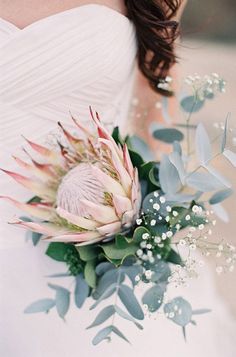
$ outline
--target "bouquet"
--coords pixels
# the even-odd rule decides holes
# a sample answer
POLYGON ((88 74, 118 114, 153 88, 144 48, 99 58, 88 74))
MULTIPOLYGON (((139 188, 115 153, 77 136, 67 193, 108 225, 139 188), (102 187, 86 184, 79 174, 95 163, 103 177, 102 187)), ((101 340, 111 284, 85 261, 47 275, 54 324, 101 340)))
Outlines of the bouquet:
MULTIPOLYGON (((25 309, 25 313, 48 312, 55 308, 62 319, 66 317, 72 297, 76 306, 81 309, 86 299, 91 298, 91 309, 99 308, 101 302, 108 302, 88 328, 100 328, 93 340, 94 346, 104 340, 110 340, 112 333, 128 342, 128 339, 115 324, 115 314, 130 322, 139 329, 143 328, 141 323, 147 310, 151 313, 162 311, 169 320, 181 327, 185 337, 187 324, 195 324, 194 316, 208 312, 209 309, 195 310, 182 296, 169 300, 166 294, 169 284, 184 283, 186 279, 194 275, 197 263, 191 253, 198 248, 205 256, 214 251, 223 261, 216 268, 218 273, 228 270, 233 271, 236 256, 234 247, 224 241, 216 242, 211 240, 211 225, 215 225, 214 212, 226 221, 227 215, 220 203, 232 194, 231 185, 213 166, 213 159, 221 154, 235 166, 236 162, 236 154, 227 149, 228 118, 225 123, 218 152, 213 154, 211 141, 202 123, 196 127, 189 122, 193 113, 198 112, 207 100, 211 100, 218 91, 224 91, 225 82, 215 74, 203 78, 196 76, 188 76, 186 83, 191 86, 192 94, 181 98, 181 109, 187 117, 186 122, 171 128, 161 127, 154 130, 153 135, 156 139, 172 144, 173 152, 163 155, 161 161, 157 163, 145 143, 139 137, 131 136, 122 137, 117 126, 110 135, 97 114, 90 109, 92 121, 96 130, 89 130, 72 116, 75 132, 66 129, 62 124, 58 123, 64 137, 64 142, 59 139, 55 148, 46 147, 27 139, 27 144, 37 157, 31 157, 31 164, 15 156, 18 165, 29 173, 30 177, 4 170, 13 179, 30 190, 35 196, 25 204, 9 197, 2 197, 30 215, 15 220, 10 223, 31 231, 34 246, 41 240, 49 244, 46 251, 47 256, 57 261, 64 262, 67 270, 61 274, 52 275, 51 278, 74 277, 74 284, 72 292, 60 285, 49 283, 54 296, 37 300, 25 309), (190 169, 193 163, 190 130, 196 130, 195 143, 197 158, 196 167, 190 169), (135 286, 143 284, 146 288, 141 300, 137 298, 135 286), (180 128, 187 131, 187 148, 185 153, 180 145, 184 135, 180 128), (182 246, 187 252, 184 257, 180 253, 182 246), (112 317, 112 323, 108 322, 112 317)), ((171 80, 161 84, 166 87, 171 80)))

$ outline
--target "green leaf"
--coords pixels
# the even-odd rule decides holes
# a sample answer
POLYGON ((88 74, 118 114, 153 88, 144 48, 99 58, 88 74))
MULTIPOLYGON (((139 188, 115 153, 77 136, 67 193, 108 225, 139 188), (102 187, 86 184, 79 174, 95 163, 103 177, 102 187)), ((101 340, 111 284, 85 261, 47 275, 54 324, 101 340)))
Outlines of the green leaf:
POLYGON ((117 234, 115 240, 116 247, 119 249, 125 249, 130 246, 128 245, 130 244, 128 239, 123 235, 121 234, 117 234))
POLYGON ((111 259, 120 260, 120 259, 123 260, 128 256, 132 255, 136 255, 135 254, 138 248, 134 243, 129 243, 129 244, 126 248, 122 249, 119 249, 116 245, 115 243, 109 243, 101 246, 106 256, 111 259))
POLYGON ((79 274, 76 278, 76 283, 75 287, 74 296, 75 303, 78 308, 81 308, 83 305, 86 299, 89 295, 89 291, 90 291, 89 287, 82 274, 79 274))
POLYGON ((24 310, 24 313, 28 314, 35 313, 43 312, 47 312, 52 308, 55 306, 55 300, 51 299, 42 299, 34 302, 30 305, 24 310))
POLYGON ((204 100, 201 100, 195 96, 190 96, 183 98, 180 103, 183 110, 188 113, 192 113, 200 111, 202 108, 205 102, 204 100))
POLYGON ((29 201, 26 202, 29 203, 39 203, 43 200, 39 197, 37 196, 32 197, 29 201))
POLYGON ((184 327, 191 322, 192 316, 192 308, 188 301, 187 301, 181 297, 174 298, 171 302, 164 305, 164 311, 168 318, 174 322, 182 327, 184 327))
POLYGON ((171 263, 174 264, 183 266, 184 264, 182 260, 180 255, 173 249, 171 249, 168 255, 166 260, 171 263))
POLYGON ((145 304, 147 305, 150 312, 154 312, 158 310, 161 306, 163 302, 163 300, 165 289, 161 283, 160 285, 156 285, 146 291, 142 299, 143 304, 145 304))
POLYGON ((101 325, 103 323, 108 319, 115 314, 115 309, 113 305, 110 305, 101 310, 100 312, 95 319, 92 324, 87 327, 87 329, 88 329, 101 325))
POLYGON ((122 146, 124 143, 124 142, 120 134, 119 127, 117 126, 113 129, 112 136, 113 138, 117 144, 121 144, 122 146))
POLYGON ((95 260, 91 260, 87 262, 85 266, 84 273, 85 279, 89 286, 93 288, 97 287, 96 286, 96 279, 97 279, 95 270, 96 266, 95 260))
POLYGON ((143 320, 144 318, 144 314, 138 301, 134 294, 133 290, 129 287, 123 284, 119 287, 118 294, 118 295, 120 299, 130 314, 135 318, 139 320, 143 320))
POLYGON ((144 161, 142 157, 136 152, 132 150, 129 150, 130 157, 133 165, 135 167, 136 167, 139 171, 141 167, 144 163, 144 161))
POLYGON ((99 331, 96 335, 92 341, 92 344, 96 346, 97 345, 104 340, 108 339, 108 336, 111 334, 112 330, 112 326, 107 326, 109 327, 106 327, 99 331))
POLYGON ((98 249, 92 245, 88 245, 86 246, 79 246, 76 248, 79 253, 81 260, 82 260, 86 262, 90 260, 91 260, 95 259, 98 255, 98 249))
POLYGON ((184 136, 182 132, 176 129, 172 128, 162 128, 164 129, 159 129, 154 131, 153 134, 154 138, 160 141, 171 144, 175 141, 179 141, 178 142, 183 140, 184 136))
POLYGON ((142 240, 143 233, 144 234, 149 234, 150 236, 150 233, 147 228, 143 227, 139 227, 137 228, 136 228, 133 234, 133 238, 135 242, 135 243, 139 244, 142 240))
POLYGON ((46 251, 46 255, 47 255, 51 258, 57 261, 64 262, 66 261, 65 258, 69 250, 74 249, 76 252, 76 249, 72 246, 68 244, 57 242, 52 242, 54 243, 50 243, 46 251))
POLYGON ((223 190, 216 193, 210 198, 209 203, 213 205, 216 204, 217 204, 223 201, 229 197, 233 194, 233 190, 229 189, 225 190, 223 190))

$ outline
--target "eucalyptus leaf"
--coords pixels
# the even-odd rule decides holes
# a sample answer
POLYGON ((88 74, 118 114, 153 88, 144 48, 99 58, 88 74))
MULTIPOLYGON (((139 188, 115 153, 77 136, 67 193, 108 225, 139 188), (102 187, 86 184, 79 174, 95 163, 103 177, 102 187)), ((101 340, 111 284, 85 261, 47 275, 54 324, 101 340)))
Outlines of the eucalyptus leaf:
POLYGON ((199 315, 209 313, 213 310, 210 309, 196 309, 198 310, 193 310, 192 313, 194 315, 199 315))
POLYGON ((194 113, 200 111, 202 108, 204 104, 204 100, 201 100, 195 96, 190 96, 183 98, 180 103, 183 110, 188 113, 194 113))
POLYGON ((180 179, 183 186, 185 184, 185 180, 186 174, 183 161, 181 156, 176 150, 169 155, 169 159, 172 164, 174 165, 177 170, 180 179))
POLYGON ((123 284, 119 287, 118 294, 118 295, 120 299, 130 314, 135 318, 139 320, 143 320, 144 318, 144 314, 138 301, 134 294, 133 290, 128 286, 123 284))
POLYGON ((66 289, 62 288, 64 289, 57 290, 56 293, 56 308, 58 313, 61 318, 64 318, 68 311, 70 303, 70 292, 66 289))
POLYGON ((56 278, 67 277, 71 277, 71 274, 67 272, 63 273, 58 273, 46 276, 49 278, 56 278))
POLYGON ((113 326, 112 327, 112 332, 114 333, 121 338, 127 342, 130 343, 129 341, 124 335, 117 327, 113 326))
POLYGON ((209 203, 213 205, 216 204, 220 203, 229 197, 233 194, 233 190, 229 189, 225 190, 223 190, 216 193, 210 198, 209 203))
POLYGON ((216 204, 215 204, 211 206, 213 211, 214 211, 215 215, 223 221, 223 222, 228 223, 229 221, 229 216, 227 212, 224 208, 220 203, 216 204))
POLYGON ((107 326, 109 327, 106 327, 99 331, 93 339, 92 342, 93 345, 97 345, 104 340, 106 340, 108 338, 112 331, 112 326, 107 326))
POLYGON ((164 96, 162 96, 162 114, 164 119, 167 124, 171 124, 173 121, 169 113, 169 109, 170 107, 169 102, 169 98, 164 96))
POLYGON ((133 286, 133 287, 137 284, 135 279, 138 275, 142 273, 142 267, 139 265, 134 265, 130 266, 123 266, 120 268, 122 272, 126 274, 130 280, 133 286))
POLYGON ((227 158, 234 167, 236 167, 236 153, 235 153, 230 150, 224 150, 224 151, 223 155, 227 158))
POLYGON ((180 178, 178 172, 176 168, 170 161, 167 155, 163 155, 160 165, 159 176, 160 184, 162 189, 164 193, 175 193, 179 191, 182 185, 181 184, 180 178))
POLYGON ((144 140, 143 140, 139 137, 135 135, 129 138, 131 145, 134 151, 138 153, 145 161, 151 161, 155 159, 154 155, 151 151, 149 147, 144 140))
POLYGON ((202 192, 209 192, 221 189, 223 188, 223 184, 215 177, 211 174, 203 172, 193 172, 195 173, 190 173, 186 178, 186 183, 191 187, 202 192))
POLYGON ((225 122, 223 136, 222 138, 221 151, 223 153, 225 149, 227 138, 228 123, 229 115, 228 115, 225 122))
POLYGON ((132 322, 141 330, 143 329, 142 325, 138 323, 135 319, 126 312, 121 309, 121 308, 116 305, 114 307, 117 314, 121 317, 127 320, 132 322))
POLYGON ((175 298, 170 302, 164 305, 164 311, 167 317, 175 323, 181 326, 182 327, 184 327, 191 322, 192 316, 192 308, 188 301, 187 301, 181 297, 176 297, 178 298, 175 298))
POLYGON ((98 306, 101 302, 111 296, 117 289, 117 283, 114 283, 107 288, 107 289, 99 298, 90 308, 90 310, 92 310, 98 306))
POLYGON ((39 242, 42 236, 42 234, 36 232, 32 232, 32 241, 34 246, 36 246, 39 242))
POLYGON ((42 299, 34 302, 27 307, 26 308, 24 311, 24 313, 28 314, 35 313, 43 312, 47 312, 56 305, 55 300, 47 298, 46 299, 42 299))
POLYGON ((164 261, 161 261, 159 260, 152 265, 152 269, 153 273, 151 279, 152 282, 159 283, 159 284, 164 282, 165 284, 171 274, 171 270, 169 266, 169 264, 164 261))
POLYGON ((158 129, 153 132, 153 134, 154 138, 160 141, 171 144, 176 141, 178 141, 178 142, 183 140, 184 136, 182 132, 174 128, 165 128, 161 129, 158 129))
POLYGON ((178 141, 174 141, 173 145, 173 149, 175 153, 176 151, 181 157, 182 155, 182 148, 179 142, 178 141))
POLYGON ((96 297, 100 297, 107 289, 109 286, 115 283, 117 283, 119 277, 119 280, 123 280, 123 273, 120 277, 119 275, 122 273, 116 268, 113 268, 104 273, 104 275, 99 279, 97 287, 95 291, 95 295, 96 297))
POLYGON ((65 288, 58 285, 53 284, 49 283, 48 286, 52 289, 56 291, 56 298, 55 296, 56 303, 56 307, 58 314, 61 318, 65 318, 64 317, 68 311, 70 303, 70 294, 69 290, 65 289, 65 288))
POLYGON ((100 325, 110 318, 110 317, 114 315, 116 311, 113 305, 109 305, 100 311, 100 312, 95 319, 92 324, 87 327, 87 329, 89 329, 100 325))
POLYGON ((89 287, 82 274, 80 274, 75 278, 76 283, 75 287, 74 296, 75 303, 78 308, 81 308, 83 305, 86 299, 89 295, 89 291, 90 291, 89 287))
POLYGON ((212 158, 212 152, 210 140, 205 128, 204 127, 202 123, 200 123, 197 128, 196 133, 196 150, 199 161, 202 164, 200 165, 206 166, 210 161, 212 158))
POLYGON ((145 304, 148 306, 148 310, 151 312, 154 312, 158 310, 161 306, 163 302, 163 300, 165 289, 164 289, 162 284, 158 284, 160 285, 155 285, 145 292, 145 293, 142 299, 143 304, 145 304))
POLYGON ((227 179, 220 174, 217 170, 210 166, 207 166, 206 168, 210 174, 214 176, 221 184, 228 188, 231 188, 232 185, 231 184, 227 179))
POLYGON ((107 262, 103 262, 97 265, 95 270, 97 275, 100 276, 101 276, 109 270, 114 269, 114 265, 111 263, 107 262))

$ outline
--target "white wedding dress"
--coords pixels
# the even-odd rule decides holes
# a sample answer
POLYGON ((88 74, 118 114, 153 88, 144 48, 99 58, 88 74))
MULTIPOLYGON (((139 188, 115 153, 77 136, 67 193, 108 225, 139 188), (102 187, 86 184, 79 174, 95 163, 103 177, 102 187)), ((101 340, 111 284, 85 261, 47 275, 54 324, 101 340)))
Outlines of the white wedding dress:
MULTIPOLYGON (((137 49, 134 26, 126 17, 105 6, 91 4, 65 11, 38 21, 22 30, 4 20, 0 20, 0 103, 1 107, 0 130, 0 166, 5 169, 18 170, 11 155, 21 156, 21 149, 24 144, 23 136, 40 142, 43 138, 50 139, 50 133, 54 131, 58 120, 71 126, 69 111, 90 126, 89 104, 96 109, 109 128, 117 124, 125 128, 134 80, 136 53, 137 49)), ((25 242, 25 231, 6 224, 14 215, 23 214, 1 200, 0 205, 1 232, 0 269, 0 287, 1 291, 0 312, 0 356, 5 357, 86 357, 137 357, 145 355, 152 357, 232 357, 236 355, 235 340, 235 323, 215 291, 210 271, 205 269, 201 278, 190 283, 190 288, 169 292, 174 296, 182 295, 190 300, 194 308, 212 308, 212 313, 197 318, 198 327, 190 326, 187 331, 188 343, 184 342, 179 328, 160 314, 144 321, 144 329, 141 333, 134 325, 117 320, 117 325, 131 341, 131 346, 114 336, 110 344, 105 342, 96 347, 92 347, 91 340, 97 330, 84 330, 94 318, 94 314, 89 311, 90 302, 81 310, 76 309, 72 303, 65 322, 60 319, 54 310, 48 315, 43 314, 23 315, 24 308, 32 302, 40 298, 53 297, 53 293, 46 283, 53 280, 45 276, 65 271, 64 265, 53 261, 44 255, 46 244, 41 242, 35 249, 30 241, 25 242)), ((24 201, 30 197, 30 193, 19 186, 3 173, 0 174, 0 195, 8 195, 24 201)), ((63 282, 54 279, 55 283, 63 284, 67 288, 71 283, 66 277, 63 282)))

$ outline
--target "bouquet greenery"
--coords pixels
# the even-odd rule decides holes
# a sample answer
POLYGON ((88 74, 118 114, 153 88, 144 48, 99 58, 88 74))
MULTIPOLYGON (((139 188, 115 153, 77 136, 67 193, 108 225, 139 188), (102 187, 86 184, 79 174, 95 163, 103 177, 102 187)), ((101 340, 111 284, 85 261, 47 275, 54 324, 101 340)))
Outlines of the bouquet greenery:
MULTIPOLYGON (((25 313, 48 312, 55 307, 62 320, 66 316, 73 293, 75 305, 80 309, 88 297, 92 300, 91 309, 99 307, 101 302, 110 301, 99 313, 89 328, 106 324, 94 337, 92 344, 96 345, 114 334, 127 341, 127 339, 114 323, 114 316, 117 315, 135 324, 137 328, 142 329, 140 321, 144 319, 146 309, 151 313, 161 310, 168 319, 182 327, 185 336, 187 324, 194 323, 194 315, 208 312, 208 309, 193 310, 189 302, 180 296, 169 301, 166 293, 169 283, 183 283, 187 277, 192 276, 197 263, 190 253, 198 247, 204 255, 214 250, 223 260, 222 264, 217 266, 217 271, 233 270, 236 257, 234 247, 224 242, 217 243, 211 240, 211 225, 215 225, 213 211, 225 220, 227 215, 220 203, 232 194, 231 185, 213 166, 213 159, 221 154, 235 166, 236 162, 236 154, 226 148, 228 124, 227 119, 221 137, 221 147, 215 156, 212 152, 212 143, 202 123, 195 127, 191 122, 192 113, 199 111, 207 100, 212 100, 217 91, 224 92, 225 83, 217 74, 206 77, 189 76, 185 82, 192 87, 192 94, 181 98, 181 110, 187 115, 186 124, 181 123, 178 127, 160 127, 154 130, 153 136, 157 139, 173 145, 173 152, 163 155, 161 162, 156 162, 153 154, 142 140, 134 135, 122 138, 117 126, 110 135, 97 114, 90 110, 96 132, 89 130, 72 117, 77 131, 72 133, 59 123, 65 141, 58 140, 57 147, 51 148, 40 145, 27 139, 27 143, 40 160, 31 156, 31 163, 15 158, 20 167, 28 171, 31 177, 26 177, 13 172, 4 171, 19 183, 31 190, 35 196, 28 203, 21 203, 10 197, 1 197, 28 213, 30 217, 21 217, 11 223, 31 231, 34 246, 41 240, 49 244, 46 252, 47 256, 57 261, 64 262, 67 269, 64 273, 52 275, 51 278, 74 277, 74 289, 70 291, 64 287, 50 283, 49 287, 55 292, 54 298, 44 298, 33 303, 25 309, 25 313), (189 169, 192 159, 190 130, 196 130, 196 151, 198 164, 195 168, 189 169), (139 284, 147 286, 140 302, 137 296, 135 287, 139 284), (184 137, 180 128, 186 130, 187 149, 185 154, 180 143, 184 137), (187 259, 180 255, 179 251, 183 245, 188 252, 187 259), (112 323, 106 323, 112 317, 112 323)), ((161 84, 166 87, 171 80, 161 84)))

